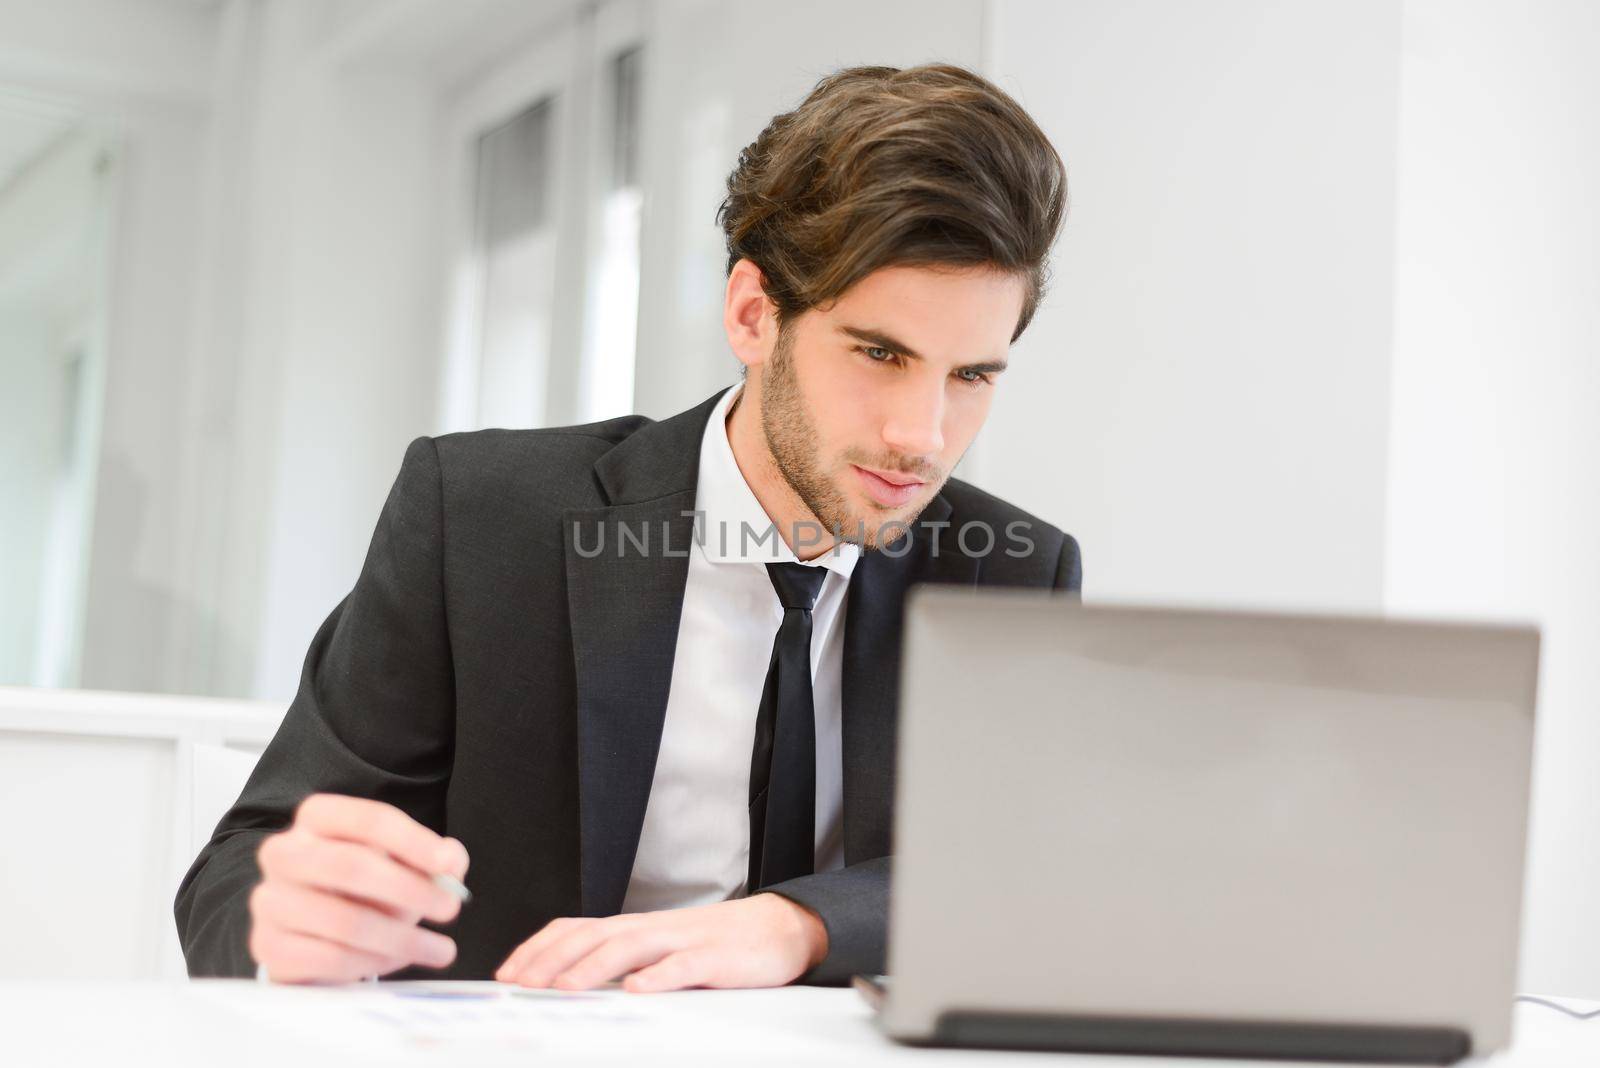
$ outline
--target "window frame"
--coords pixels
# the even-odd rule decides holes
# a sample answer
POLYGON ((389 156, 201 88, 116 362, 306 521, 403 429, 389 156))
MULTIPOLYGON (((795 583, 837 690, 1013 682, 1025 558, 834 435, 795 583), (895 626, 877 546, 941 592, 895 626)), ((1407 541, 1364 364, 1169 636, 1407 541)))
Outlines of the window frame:
POLYGON ((580 9, 540 33, 537 38, 445 95, 441 111, 445 332, 440 369, 436 432, 479 429, 484 277, 484 262, 477 238, 478 138, 545 98, 552 98, 551 202, 555 264, 545 426, 572 422, 585 403, 583 363, 594 359, 589 341, 597 305, 593 289, 600 256, 601 216, 607 192, 604 184, 612 136, 606 83, 612 58, 628 49, 648 47, 644 6, 637 0, 612 0, 580 9))

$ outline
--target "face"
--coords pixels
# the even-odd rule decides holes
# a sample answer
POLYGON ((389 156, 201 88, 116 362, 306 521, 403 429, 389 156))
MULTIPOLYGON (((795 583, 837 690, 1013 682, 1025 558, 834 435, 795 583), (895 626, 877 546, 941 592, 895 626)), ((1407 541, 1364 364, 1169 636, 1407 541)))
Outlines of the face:
POLYGON ((808 311, 787 324, 750 375, 759 388, 762 430, 777 469, 799 500, 828 529, 872 549, 895 541, 938 492, 988 416, 1023 303, 1026 284, 1021 277, 983 269, 891 267, 872 273, 830 305, 808 311))

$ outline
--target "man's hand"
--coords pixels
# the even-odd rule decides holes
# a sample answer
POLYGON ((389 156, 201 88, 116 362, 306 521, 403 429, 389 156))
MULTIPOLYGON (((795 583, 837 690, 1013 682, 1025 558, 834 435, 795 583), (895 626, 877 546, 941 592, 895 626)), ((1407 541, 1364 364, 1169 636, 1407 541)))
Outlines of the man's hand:
POLYGON ((698 907, 597 918, 563 918, 554 920, 517 948, 496 973, 496 979, 524 986, 582 990, 624 975, 623 988, 636 992, 675 990, 694 986, 723 988, 781 986, 797 978, 827 955, 828 942, 825 927, 815 913, 778 895, 759 892, 754 896, 698 907))
POLYGON ((414 963, 441 968, 455 959, 456 946, 449 937, 416 926, 421 918, 447 923, 459 913, 460 903, 423 873, 446 873, 461 880, 469 863, 461 842, 440 836, 391 805, 358 798, 322 794, 309 797, 298 807, 292 827, 263 841, 257 855, 263 879, 250 894, 250 953, 273 980, 288 982, 347 981, 385 974, 414 963))

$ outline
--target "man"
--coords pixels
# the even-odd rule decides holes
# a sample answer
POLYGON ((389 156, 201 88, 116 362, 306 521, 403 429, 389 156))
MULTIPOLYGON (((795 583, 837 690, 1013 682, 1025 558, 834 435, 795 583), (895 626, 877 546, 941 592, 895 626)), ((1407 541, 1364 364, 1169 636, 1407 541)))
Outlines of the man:
POLYGON ((421 438, 409 448, 355 587, 317 632, 285 723, 180 887, 175 912, 191 973, 329 982, 442 968, 444 974, 580 990, 618 978, 630 991, 833 982, 884 969, 902 600, 915 581, 1079 589, 1079 551, 1071 536, 948 475, 985 421, 1013 342, 1033 315, 1064 208, 1065 171, 1044 134, 1010 98, 970 72, 936 67, 847 69, 823 80, 795 111, 778 116, 741 155, 720 214, 730 253, 724 324, 744 382, 665 422, 629 416, 586 426, 421 438), (430 877, 467 879, 475 895, 463 908, 430 877))

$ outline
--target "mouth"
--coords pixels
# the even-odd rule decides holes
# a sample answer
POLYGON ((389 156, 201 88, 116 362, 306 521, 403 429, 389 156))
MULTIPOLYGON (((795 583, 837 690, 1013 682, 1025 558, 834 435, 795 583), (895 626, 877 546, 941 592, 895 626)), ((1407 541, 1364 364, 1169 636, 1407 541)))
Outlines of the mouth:
POLYGON ((886 507, 896 507, 903 506, 917 495, 926 483, 922 480, 898 472, 883 472, 851 464, 852 468, 868 495, 879 504, 886 507))

